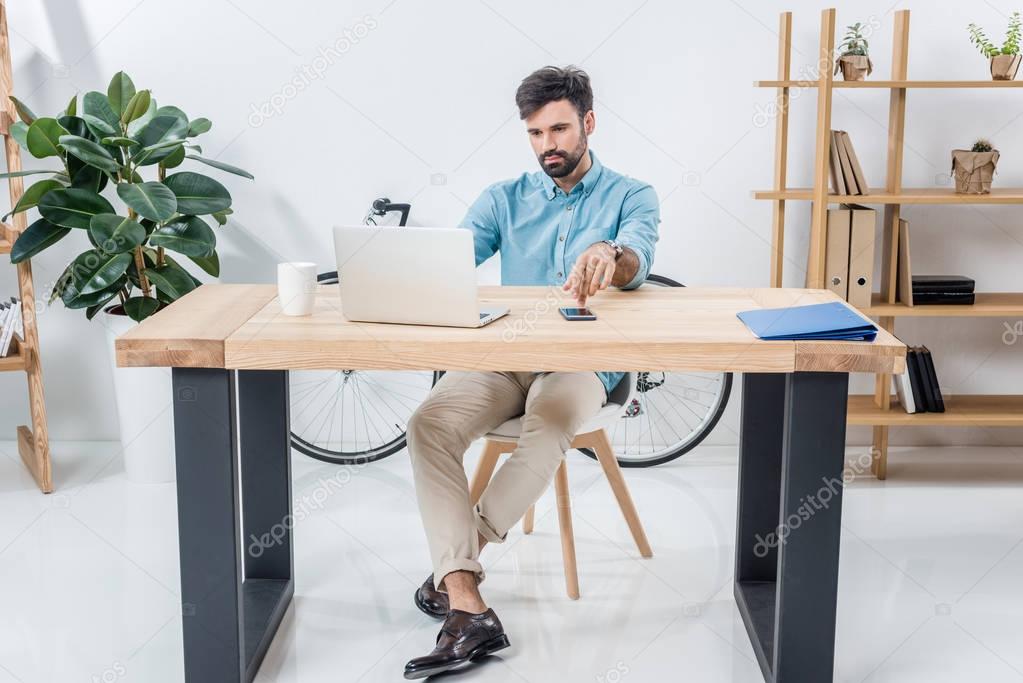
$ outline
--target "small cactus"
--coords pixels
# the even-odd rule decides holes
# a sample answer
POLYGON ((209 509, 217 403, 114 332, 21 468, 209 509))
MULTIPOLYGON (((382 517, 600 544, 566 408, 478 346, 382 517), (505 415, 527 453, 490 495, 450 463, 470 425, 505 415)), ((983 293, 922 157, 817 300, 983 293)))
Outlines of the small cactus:
POLYGON ((993 151, 993 147, 991 143, 986 139, 978 139, 974 144, 970 151, 977 152, 989 152, 993 151))

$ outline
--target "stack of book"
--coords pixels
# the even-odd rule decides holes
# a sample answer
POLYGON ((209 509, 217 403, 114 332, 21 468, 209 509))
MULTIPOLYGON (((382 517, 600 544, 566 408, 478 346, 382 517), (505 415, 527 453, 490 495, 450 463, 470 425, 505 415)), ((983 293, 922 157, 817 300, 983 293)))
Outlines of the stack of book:
POLYGON ((906 369, 901 375, 894 375, 893 380, 899 401, 907 413, 933 412, 944 413, 945 409, 944 401, 939 386, 931 353, 926 346, 912 346, 907 348, 906 369))
POLYGON ((843 131, 831 131, 830 158, 829 164, 831 181, 834 193, 838 195, 864 195, 869 194, 869 188, 847 132, 843 131))
POLYGON ((959 275, 914 275, 912 279, 912 299, 914 304, 954 304, 971 305, 975 303, 974 279, 959 275))
POLYGON ((22 304, 17 298, 11 297, 9 301, 0 303, 0 357, 6 357, 14 351, 13 340, 16 336, 21 343, 24 339, 24 333, 22 315, 22 304))

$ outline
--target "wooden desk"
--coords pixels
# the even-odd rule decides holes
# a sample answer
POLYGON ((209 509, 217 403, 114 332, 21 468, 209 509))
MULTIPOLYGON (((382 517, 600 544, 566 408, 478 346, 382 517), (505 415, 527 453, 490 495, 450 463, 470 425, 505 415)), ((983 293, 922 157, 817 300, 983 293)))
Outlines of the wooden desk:
POLYGON ((585 323, 563 321, 556 307, 571 304, 557 287, 481 287, 482 303, 508 305, 511 314, 483 328, 470 329, 349 322, 343 318, 337 287, 321 287, 313 316, 298 318, 282 316, 272 285, 203 285, 116 340, 118 366, 172 366, 186 680, 219 682, 252 681, 293 595, 293 556, 290 530, 291 494, 288 369, 637 370, 743 372, 736 562, 735 597, 767 681, 820 681, 832 678, 848 372, 899 373, 905 368, 905 346, 882 329, 874 342, 769 342, 756 339, 735 316, 741 310, 839 300, 828 290, 646 287, 630 292, 606 291, 592 301, 599 320, 585 323), (270 534, 274 543, 249 543, 270 534))

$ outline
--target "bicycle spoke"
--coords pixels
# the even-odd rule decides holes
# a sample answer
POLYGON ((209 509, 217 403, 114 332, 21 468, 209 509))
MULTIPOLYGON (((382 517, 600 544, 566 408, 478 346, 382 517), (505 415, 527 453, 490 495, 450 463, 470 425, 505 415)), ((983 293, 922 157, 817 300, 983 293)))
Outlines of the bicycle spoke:
POLYGON ((702 439, 707 427, 720 411, 722 393, 727 374, 677 373, 662 373, 654 371, 638 373, 635 400, 636 404, 626 407, 621 417, 612 428, 610 437, 620 461, 636 463, 651 460, 657 460, 686 448, 695 441, 702 439))
POLYGON ((435 375, 431 372, 369 371, 344 370, 340 371, 295 371, 291 377, 292 433, 297 445, 302 451, 345 460, 371 456, 379 452, 390 452, 403 441, 408 418, 429 393, 435 375))

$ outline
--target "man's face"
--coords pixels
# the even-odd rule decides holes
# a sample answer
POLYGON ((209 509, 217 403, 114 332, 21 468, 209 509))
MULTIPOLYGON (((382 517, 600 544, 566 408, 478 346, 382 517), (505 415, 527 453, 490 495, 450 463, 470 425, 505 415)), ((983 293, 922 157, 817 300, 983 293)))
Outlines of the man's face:
POLYGON ((568 100, 564 99, 548 103, 526 119, 527 130, 532 147, 544 172, 553 178, 565 177, 574 171, 586 152, 588 135, 592 132, 594 124, 594 115, 592 111, 587 112, 582 121, 575 107, 568 100))

